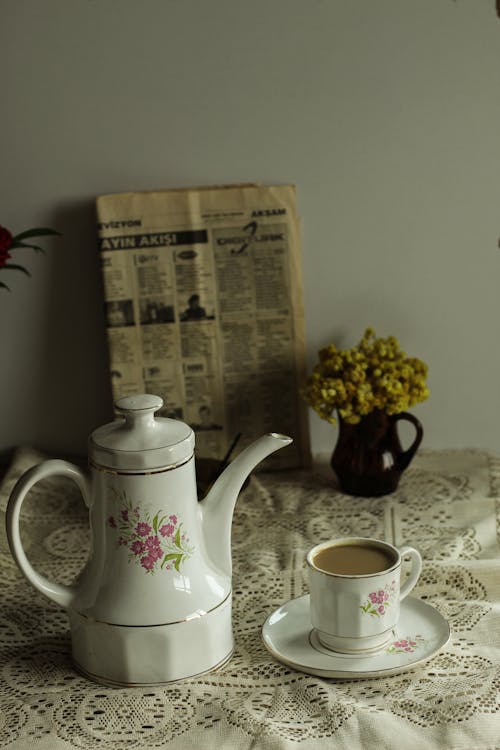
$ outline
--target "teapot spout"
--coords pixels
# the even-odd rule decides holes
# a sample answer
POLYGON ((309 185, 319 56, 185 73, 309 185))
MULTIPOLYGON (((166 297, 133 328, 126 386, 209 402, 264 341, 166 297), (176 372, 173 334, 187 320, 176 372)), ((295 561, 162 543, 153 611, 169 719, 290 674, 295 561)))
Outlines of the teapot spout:
POLYGON ((201 517, 201 524, 207 552, 214 565, 230 578, 232 570, 231 547, 231 527, 234 508, 241 488, 245 480, 255 466, 266 457, 277 450, 286 446, 291 443, 293 439, 285 435, 274 433, 267 433, 245 449, 224 471, 218 478, 200 505, 201 517))

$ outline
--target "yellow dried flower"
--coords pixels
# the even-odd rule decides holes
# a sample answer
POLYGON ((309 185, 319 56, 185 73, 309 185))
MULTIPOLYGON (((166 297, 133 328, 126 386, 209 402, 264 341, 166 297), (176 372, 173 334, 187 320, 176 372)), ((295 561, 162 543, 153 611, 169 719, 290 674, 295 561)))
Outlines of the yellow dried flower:
POLYGON ((382 410, 389 414, 397 414, 428 398, 429 392, 426 382, 428 368, 424 362, 414 357, 409 358, 400 348, 398 340, 393 336, 378 339, 373 328, 367 328, 358 345, 350 349, 340 350, 333 344, 321 349, 318 354, 319 360, 301 393, 306 402, 326 421, 335 422, 335 410, 346 422, 355 423, 375 409, 382 410))

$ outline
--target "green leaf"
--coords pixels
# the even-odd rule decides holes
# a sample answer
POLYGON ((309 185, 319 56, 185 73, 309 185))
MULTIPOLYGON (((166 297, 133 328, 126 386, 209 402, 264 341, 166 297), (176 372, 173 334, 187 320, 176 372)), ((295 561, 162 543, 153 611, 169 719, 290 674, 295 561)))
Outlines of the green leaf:
POLYGON ((24 273, 28 276, 30 277, 31 275, 28 270, 21 266, 16 264, 9 264, 4 264, 3 268, 14 270, 18 270, 24 273))
POLYGON ((46 253, 43 247, 37 245, 20 242, 16 242, 12 244, 10 249, 25 248, 33 249, 36 252, 46 253))
POLYGON ((62 236, 60 232, 47 228, 33 228, 25 231, 13 237, 13 242, 33 237, 50 236, 62 236))
POLYGON ((177 559, 174 564, 175 569, 179 572, 180 572, 180 566, 182 559, 182 555, 178 555, 177 559))
POLYGON ((157 513, 153 519, 152 524, 154 532, 157 533, 158 527, 158 517, 159 513, 157 513))
POLYGON ((179 557, 179 553, 170 553, 165 555, 163 560, 161 564, 161 568, 163 568, 166 562, 176 559, 179 557))
POLYGON ((179 526, 175 535, 175 537, 174 542, 176 546, 180 548, 181 544, 181 535, 180 530, 181 532, 181 526, 179 526))

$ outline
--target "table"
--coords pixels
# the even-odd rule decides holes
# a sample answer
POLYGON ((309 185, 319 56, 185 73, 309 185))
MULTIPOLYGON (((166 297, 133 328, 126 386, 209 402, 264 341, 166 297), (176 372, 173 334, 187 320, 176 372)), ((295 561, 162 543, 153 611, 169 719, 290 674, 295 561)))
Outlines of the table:
MULTIPOLYGON (((21 576, 11 558, 3 529, 0 536, 1 591, 0 628, 0 746, 9 750, 69 750, 74 748, 112 750, 175 748, 315 749, 392 748, 462 748, 466 750, 500 747, 500 716, 498 700, 500 681, 500 575, 499 536, 500 458, 480 451, 420 452, 404 476, 397 492, 384 498, 352 498, 337 492, 326 465, 311 471, 255 474, 237 502, 233 528, 235 654, 222 670, 160 688, 115 689, 90 683, 72 669, 66 614, 39 594, 21 576), (281 604, 308 591, 304 552, 319 540, 348 535, 371 536, 418 547, 424 558, 423 573, 413 595, 425 598, 449 620, 453 639, 432 659, 409 672, 378 679, 344 680, 324 679, 293 670, 274 660, 262 644, 261 627, 267 616, 281 604)), ((68 584, 83 565, 89 545, 86 511, 76 490, 67 480, 55 478, 36 486, 23 505, 23 541, 36 568, 49 577, 68 584)), ((43 458, 28 448, 18 451, 0 489, 0 508, 4 514, 8 495, 18 475, 43 458)))

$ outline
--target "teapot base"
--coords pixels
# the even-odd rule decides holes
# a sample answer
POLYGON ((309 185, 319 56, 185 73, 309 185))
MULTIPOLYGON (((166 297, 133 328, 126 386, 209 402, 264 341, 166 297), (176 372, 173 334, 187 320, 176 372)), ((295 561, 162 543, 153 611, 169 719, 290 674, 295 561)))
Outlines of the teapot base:
POLYGON ((149 626, 125 626, 96 621, 73 610, 69 610, 73 661, 77 670, 90 680, 101 684, 126 687, 161 685, 212 671, 221 667, 230 659, 233 651, 233 641, 231 621, 231 593, 219 606, 208 612, 181 622, 149 626))
POLYGON ((155 687, 172 684, 192 677, 196 677, 216 671, 224 667, 230 660, 233 654, 233 648, 224 660, 208 669, 198 673, 170 680, 165 680, 158 682, 124 682, 114 680, 89 672, 73 659, 73 666, 75 670, 84 677, 93 682, 109 687, 125 688, 130 687, 155 687))

